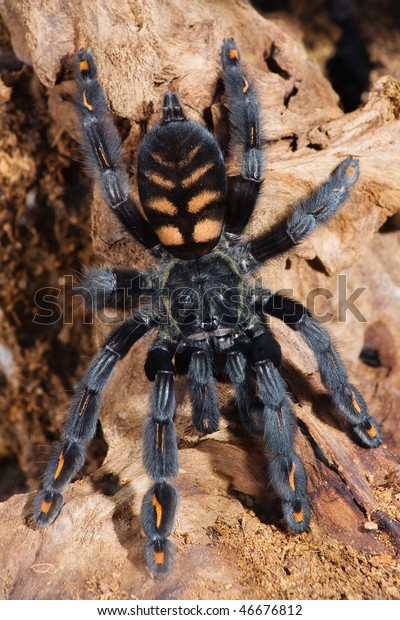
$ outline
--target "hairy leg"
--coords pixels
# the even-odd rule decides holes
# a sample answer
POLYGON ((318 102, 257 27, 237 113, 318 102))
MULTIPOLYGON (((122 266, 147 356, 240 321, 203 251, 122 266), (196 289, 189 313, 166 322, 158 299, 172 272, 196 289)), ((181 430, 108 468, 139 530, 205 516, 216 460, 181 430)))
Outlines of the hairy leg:
POLYGON ((143 460, 147 472, 154 482, 144 497, 142 504, 141 518, 143 530, 148 539, 145 548, 145 559, 151 571, 156 578, 163 578, 169 571, 173 562, 174 549, 172 543, 168 539, 173 529, 178 497, 176 489, 168 480, 178 475, 178 452, 175 428, 173 420, 176 406, 174 386, 174 368, 172 362, 172 357, 174 350, 174 343, 157 339, 150 352, 146 364, 146 373, 149 378, 154 381, 150 400, 150 414, 147 421, 144 439, 143 454, 143 460))
POLYGON ((105 388, 118 361, 128 353, 133 344, 151 330, 150 324, 140 315, 132 317, 112 331, 103 344, 101 350, 93 360, 82 379, 76 386, 75 393, 65 425, 62 441, 50 461, 43 476, 42 489, 38 495, 34 509, 34 519, 38 526, 48 525, 58 516, 63 504, 62 492, 70 481, 83 466, 86 452, 86 445, 94 436, 99 415, 102 393, 105 388))
POLYGON ((378 423, 369 413, 364 399, 356 387, 350 383, 343 362, 336 349, 329 334, 312 316, 308 310, 298 302, 280 295, 267 293, 261 303, 263 313, 279 318, 294 331, 298 331, 313 351, 317 361, 322 381, 331 393, 331 397, 337 411, 341 417, 350 422, 356 435, 363 445, 372 448, 379 446, 382 440, 378 423))
POLYGON ((103 195, 106 202, 129 233, 146 247, 151 248, 159 244, 159 240, 150 226, 142 216, 129 196, 129 180, 123 162, 121 144, 121 140, 112 119, 104 91, 97 79, 97 71, 93 56, 89 49, 81 49, 78 55, 79 64, 77 73, 78 85, 78 93, 76 101, 77 109, 81 124, 84 150, 89 168, 99 180, 103 195))
POLYGON ((231 131, 231 142, 242 149, 242 162, 240 176, 236 181, 233 187, 226 223, 226 232, 237 235, 242 233, 250 218, 256 203, 263 178, 264 168, 264 159, 261 148, 262 144, 259 104, 252 85, 247 81, 242 71, 237 47, 234 38, 226 38, 223 44, 221 56, 222 60, 224 82, 228 100, 231 131))
POLYGON ((265 261, 291 249, 309 235, 321 224, 333 216, 348 197, 350 189, 358 179, 359 173, 359 165, 357 160, 352 157, 348 157, 335 168, 326 182, 316 189, 308 196, 294 205, 292 213, 287 222, 278 224, 248 243, 248 248, 252 256, 260 263, 265 261))

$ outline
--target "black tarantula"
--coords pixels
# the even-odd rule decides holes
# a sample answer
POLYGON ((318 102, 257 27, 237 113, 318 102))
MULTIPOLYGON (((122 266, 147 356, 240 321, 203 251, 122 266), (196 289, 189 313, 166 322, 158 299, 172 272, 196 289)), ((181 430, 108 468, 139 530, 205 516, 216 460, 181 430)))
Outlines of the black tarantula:
POLYGON ((75 390, 63 437, 44 474, 43 487, 35 503, 34 518, 40 527, 51 523, 60 512, 63 502, 62 492, 84 463, 86 445, 95 434, 102 393, 118 361, 147 333, 157 331, 145 363, 145 373, 153 385, 144 436, 143 458, 145 467, 153 483, 142 501, 141 522, 147 539, 144 558, 155 577, 165 576, 173 561, 173 545, 168 539, 173 529, 178 496, 170 480, 178 475, 178 453, 174 419, 175 410, 174 373, 188 375, 193 425, 202 433, 212 433, 218 429, 219 417, 215 376, 225 376, 233 385, 243 425, 248 431, 263 434, 271 484, 281 501, 284 519, 291 530, 302 533, 308 526, 310 517, 305 469, 293 446, 296 422, 284 381, 279 372, 281 351, 264 318, 270 314, 300 334, 315 354, 323 384, 327 387, 338 415, 350 423, 362 445, 373 448, 381 443, 380 430, 356 387, 349 383, 345 368, 327 332, 300 303, 253 284, 251 276, 263 262, 291 249, 337 211, 359 176, 359 164, 349 156, 332 171, 327 181, 294 206, 290 219, 247 241, 240 239, 256 204, 264 169, 258 102, 254 90, 242 73, 237 46, 233 38, 226 38, 222 47, 222 63, 233 143, 242 150, 241 172, 228 196, 224 158, 214 136, 201 125, 186 118, 176 94, 169 92, 164 95, 161 123, 152 128, 140 142, 137 178, 141 207, 134 204, 129 196, 128 176, 122 165, 121 144, 102 88, 96 78, 96 67, 90 50, 79 51, 78 92, 77 103, 87 158, 101 185, 105 201, 132 237, 159 256, 160 268, 147 274, 132 270, 93 269, 87 272, 83 283, 98 308, 104 308, 131 294, 137 299, 146 290, 152 302, 132 314, 110 333, 75 390))

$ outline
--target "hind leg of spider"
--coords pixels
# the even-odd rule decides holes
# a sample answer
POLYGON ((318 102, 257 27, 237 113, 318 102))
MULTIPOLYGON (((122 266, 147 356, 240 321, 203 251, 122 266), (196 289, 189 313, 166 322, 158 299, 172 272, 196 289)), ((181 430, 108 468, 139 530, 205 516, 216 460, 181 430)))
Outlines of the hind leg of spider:
POLYGON ((173 562, 174 549, 172 543, 168 539, 173 529, 178 497, 176 489, 168 480, 178 475, 178 453, 175 429, 173 418, 176 407, 174 385, 174 368, 172 362, 172 356, 174 352, 174 343, 169 342, 165 345, 158 340, 151 350, 146 365, 146 373, 149 379, 154 380, 150 399, 151 409, 147 422, 144 439, 143 458, 147 473, 153 479, 154 483, 145 495, 142 504, 141 517, 142 527, 147 539, 145 547, 145 558, 148 566, 155 578, 163 578, 169 571, 173 562))
POLYGON ((97 71, 93 55, 89 49, 82 49, 78 54, 78 66, 77 70, 78 92, 76 100, 77 109, 82 129, 84 151, 89 165, 99 179, 105 201, 111 208, 125 228, 140 242, 146 247, 151 248, 159 244, 158 239, 148 222, 141 215, 138 209, 129 196, 129 180, 123 162, 121 144, 121 140, 112 119, 103 88, 97 80, 97 71))
POLYGON ((364 399, 356 387, 350 383, 342 360, 335 348, 328 332, 315 320, 307 309, 299 303, 278 294, 267 293, 262 303, 262 311, 280 319, 294 331, 298 331, 314 353, 318 366, 321 379, 330 392, 332 401, 338 414, 350 423, 356 436, 364 446, 372 448, 378 447, 382 441, 378 423, 369 413, 364 399))
POLYGON ((99 414, 101 395, 109 380, 117 362, 127 354, 133 344, 147 333, 150 329, 148 322, 138 315, 127 320, 110 334, 104 342, 100 351, 88 368, 83 378, 77 385, 65 426, 62 442, 52 457, 44 474, 42 488, 38 495, 34 508, 34 519, 37 525, 42 526, 48 525, 58 516, 63 504, 62 492, 84 463, 86 451, 86 444, 94 437, 99 414))
POLYGON ((269 459, 268 469, 272 486, 280 499, 282 504, 283 516, 288 527, 298 533, 305 531, 309 525, 310 517, 310 510, 307 498, 307 479, 303 464, 293 448, 294 436, 297 425, 293 411, 287 395, 285 384, 276 367, 272 361, 266 360, 255 363, 258 390, 264 403, 264 446, 269 459))
POLYGON ((223 77, 229 105, 229 115, 231 130, 231 142, 242 149, 242 162, 240 176, 233 185, 229 210, 226 220, 226 232, 239 236, 247 224, 255 206, 263 178, 264 166, 264 157, 261 149, 262 145, 259 105, 254 89, 244 76, 241 67, 238 50, 234 38, 224 39, 221 55, 223 70, 223 77))

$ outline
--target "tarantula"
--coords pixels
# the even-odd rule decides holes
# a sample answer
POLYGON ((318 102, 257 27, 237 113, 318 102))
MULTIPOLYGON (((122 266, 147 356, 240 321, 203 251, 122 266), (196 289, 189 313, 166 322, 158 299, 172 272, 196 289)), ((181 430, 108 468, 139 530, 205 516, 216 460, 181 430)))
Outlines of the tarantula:
POLYGON ((251 276, 262 263, 291 249, 337 211, 359 176, 359 163, 349 156, 334 169, 327 181, 295 205, 289 219, 249 240, 240 239, 256 204, 264 172, 259 104, 253 88, 242 72, 238 49, 233 38, 226 38, 222 47, 223 78, 228 101, 232 142, 242 150, 241 171, 229 193, 223 155, 213 135, 201 125, 186 118, 176 94, 168 91, 164 96, 161 121, 146 134, 139 147, 137 178, 141 206, 131 202, 128 177, 122 163, 121 144, 102 88, 96 78, 96 66, 90 49, 79 51, 77 104, 88 163, 98 178, 106 202, 132 237, 159 256, 159 269, 146 273, 130 270, 92 269, 87 272, 83 284, 98 309, 113 305, 129 294, 137 299, 145 290, 152 298, 147 307, 139 309, 111 331, 75 389, 62 440, 44 473, 43 486, 35 504, 34 518, 39 527, 53 522, 63 505, 62 491, 84 464, 86 445, 95 434, 102 393, 117 363, 143 335, 156 331, 145 365, 145 373, 153 384, 144 436, 143 458, 145 467, 153 483, 142 502, 141 520, 146 539, 145 559, 155 577, 163 577, 172 565, 173 545, 168 539, 173 529, 178 496, 170 480, 178 475, 178 453, 174 419, 175 411, 174 374, 188 375, 193 424, 201 433, 212 433, 218 429, 219 417, 215 376, 225 376, 234 388, 243 426, 251 432, 263 434, 270 481, 281 502, 284 520, 291 531, 302 532, 308 527, 310 518, 305 469, 293 446, 296 421, 284 381, 279 372, 281 350, 264 317, 275 316, 301 335, 315 354, 323 384, 327 387, 338 415, 350 423, 361 444, 373 448, 381 443, 380 430, 356 387, 349 383, 345 368, 327 332, 301 304, 253 283, 251 276))

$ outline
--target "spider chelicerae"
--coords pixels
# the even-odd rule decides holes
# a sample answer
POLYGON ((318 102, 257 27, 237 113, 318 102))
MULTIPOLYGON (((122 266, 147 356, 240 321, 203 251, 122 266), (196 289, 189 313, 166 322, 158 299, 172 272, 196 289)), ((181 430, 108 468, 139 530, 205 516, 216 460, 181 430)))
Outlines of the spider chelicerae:
POLYGON ((265 319, 271 314, 299 333, 314 352, 322 380, 340 417, 349 422, 362 445, 373 448, 381 443, 380 430, 356 387, 349 383, 345 368, 327 332, 303 305, 254 283, 253 273, 266 261, 291 249, 335 213, 346 199, 359 174, 358 161, 349 156, 334 169, 327 181, 295 205, 289 219, 249 240, 240 238, 255 208, 264 172, 259 104, 253 88, 243 74, 235 40, 227 37, 222 45, 222 66, 233 145, 241 149, 241 169, 229 192, 223 155, 213 135, 201 125, 186 118, 176 93, 165 93, 161 120, 141 141, 138 159, 137 181, 141 206, 134 204, 129 195, 129 180, 122 162, 121 141, 112 119, 103 89, 96 78, 96 66, 90 49, 79 51, 77 104, 87 160, 100 182, 105 201, 129 233, 159 258, 159 268, 142 274, 135 270, 90 269, 83 278, 83 286, 98 310, 117 304, 123 298, 148 294, 152 302, 136 311, 111 331, 76 388, 61 440, 43 476, 43 486, 35 504, 34 519, 41 527, 54 521, 63 505, 62 491, 84 464, 86 445, 95 435, 102 394, 118 361, 125 356, 137 341, 153 330, 156 334, 146 360, 145 373, 153 384, 144 435, 143 458, 145 467, 153 483, 143 499, 141 515, 142 528, 146 536, 145 559, 154 576, 162 577, 171 569, 174 547, 168 539, 173 529, 178 497, 171 480, 178 475, 178 452, 174 420, 175 410, 174 377, 176 373, 188 376, 193 425, 202 433, 216 432, 219 422, 216 376, 226 377, 234 389, 243 426, 251 432, 263 434, 270 482, 281 502, 284 520, 291 531, 304 532, 310 521, 306 474, 302 462, 293 449, 296 421, 280 370, 281 350, 265 319))

